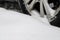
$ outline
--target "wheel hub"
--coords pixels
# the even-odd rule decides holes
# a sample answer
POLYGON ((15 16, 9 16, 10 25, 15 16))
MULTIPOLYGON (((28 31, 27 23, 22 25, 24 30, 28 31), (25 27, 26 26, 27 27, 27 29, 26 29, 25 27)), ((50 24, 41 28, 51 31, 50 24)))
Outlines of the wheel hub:
POLYGON ((48 0, 48 3, 52 6, 53 5, 52 9, 56 10, 59 6, 60 4, 60 0, 48 0))

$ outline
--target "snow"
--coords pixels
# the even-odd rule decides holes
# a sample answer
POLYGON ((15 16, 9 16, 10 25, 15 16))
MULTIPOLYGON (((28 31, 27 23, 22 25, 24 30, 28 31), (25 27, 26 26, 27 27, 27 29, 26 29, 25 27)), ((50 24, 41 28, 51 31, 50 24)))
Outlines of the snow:
POLYGON ((22 13, 19 13, 14 11, 8 10, 1 8, 0 9, 0 40, 60 40, 60 28, 55 27, 50 25, 47 20, 46 18, 41 18, 39 14, 38 15, 36 11, 34 11, 32 13, 33 15, 32 16, 26 15, 22 13))

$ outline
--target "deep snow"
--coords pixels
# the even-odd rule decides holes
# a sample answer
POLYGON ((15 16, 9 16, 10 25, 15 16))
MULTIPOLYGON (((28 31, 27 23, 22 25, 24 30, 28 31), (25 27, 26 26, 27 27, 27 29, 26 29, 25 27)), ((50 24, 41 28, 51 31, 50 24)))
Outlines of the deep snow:
POLYGON ((46 18, 41 18, 39 14, 36 14, 38 12, 34 11, 32 12, 32 16, 26 15, 22 13, 19 13, 14 11, 6 10, 6 9, 0 8, 0 40, 60 40, 60 28, 58 28, 50 25, 50 26, 46 18), (36 14, 36 15, 35 14, 36 14))

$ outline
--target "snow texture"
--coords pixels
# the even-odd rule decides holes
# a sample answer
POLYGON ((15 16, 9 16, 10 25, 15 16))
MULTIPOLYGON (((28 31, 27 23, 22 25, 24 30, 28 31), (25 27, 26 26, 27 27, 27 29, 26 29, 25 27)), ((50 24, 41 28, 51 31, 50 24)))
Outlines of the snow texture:
POLYGON ((22 13, 19 13, 14 11, 8 10, 1 8, 0 9, 0 40, 60 40, 60 28, 55 27, 50 25, 49 24, 46 18, 41 18, 39 14, 35 11, 30 12, 32 13, 32 16, 26 15, 22 13))

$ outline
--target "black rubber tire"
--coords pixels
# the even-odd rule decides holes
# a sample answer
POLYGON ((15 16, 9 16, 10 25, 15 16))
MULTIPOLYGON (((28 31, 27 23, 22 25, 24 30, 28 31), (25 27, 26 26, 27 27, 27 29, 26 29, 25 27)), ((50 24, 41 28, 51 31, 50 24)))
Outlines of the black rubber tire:
POLYGON ((31 15, 26 8, 26 7, 23 0, 18 0, 18 3, 21 8, 21 9, 24 14, 31 15))
POLYGON ((56 17, 55 20, 51 21, 50 24, 52 25, 60 28, 60 10, 59 13, 54 17, 56 17))

